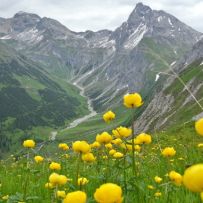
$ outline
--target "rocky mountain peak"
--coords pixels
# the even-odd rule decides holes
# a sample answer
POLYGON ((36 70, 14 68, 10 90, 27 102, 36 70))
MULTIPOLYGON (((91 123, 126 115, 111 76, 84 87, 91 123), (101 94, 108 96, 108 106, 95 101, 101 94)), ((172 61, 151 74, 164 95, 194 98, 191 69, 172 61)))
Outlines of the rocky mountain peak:
POLYGON ((144 20, 145 18, 146 17, 151 15, 152 9, 148 6, 147 6, 142 3, 138 3, 135 8, 130 15, 127 22, 131 24, 133 24, 139 20, 140 22, 140 20, 144 20))
POLYGON ((135 8, 134 11, 135 12, 141 15, 143 15, 150 12, 151 11, 153 10, 149 7, 150 6, 145 5, 142 3, 138 3, 135 8))
POLYGON ((12 19, 12 26, 14 31, 20 32, 28 28, 30 28, 36 25, 41 19, 38 15, 34 14, 21 11, 17 13, 16 13, 12 19))

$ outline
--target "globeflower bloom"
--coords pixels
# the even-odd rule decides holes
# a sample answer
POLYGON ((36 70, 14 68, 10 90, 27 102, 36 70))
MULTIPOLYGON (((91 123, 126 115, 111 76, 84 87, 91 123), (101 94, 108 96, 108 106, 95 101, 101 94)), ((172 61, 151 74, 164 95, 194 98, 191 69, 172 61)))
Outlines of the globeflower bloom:
POLYGON ((111 149, 109 152, 109 155, 113 155, 117 152, 116 151, 115 149, 111 149))
POLYGON ((35 156, 34 159, 36 163, 40 163, 43 162, 44 158, 43 157, 38 155, 39 156, 35 156))
POLYGON ((90 150, 90 145, 85 141, 75 141, 72 145, 73 151, 81 153, 88 153, 90 150))
POLYGON ((66 197, 66 195, 65 191, 59 191, 58 189, 57 193, 56 193, 58 198, 62 198, 62 199, 66 197))
POLYGON ((198 164, 194 165, 186 169, 183 176, 183 183, 185 186, 185 187, 194 192, 203 192, 203 164, 198 164))
POLYGON ((157 192, 153 195, 156 197, 159 197, 163 194, 161 192, 157 192))
POLYGON ((105 143, 105 148, 109 149, 109 150, 113 148, 112 144, 110 143, 106 144, 105 143))
POLYGON ((2 200, 8 200, 9 199, 9 195, 6 195, 2 197, 2 200))
POLYGON ((161 177, 157 176, 155 176, 154 179, 156 183, 161 183, 163 179, 161 177))
POLYGON ((95 194, 94 192, 94 197, 97 203, 122 203, 123 199, 122 195, 122 191, 121 187, 115 184, 111 183, 107 183, 102 185, 97 189, 96 190, 95 194))
POLYGON ((171 157, 175 155, 176 153, 175 149, 172 147, 167 147, 163 149, 162 154, 164 157, 171 157))
POLYGON ((131 134, 132 136, 132 129, 120 126, 121 127, 119 127, 114 130, 112 130, 113 135, 118 138, 126 138, 130 136, 131 134))
POLYGON ((174 171, 171 171, 169 174, 169 176, 170 180, 176 184, 178 186, 180 186, 182 183, 182 175, 174 171))
POLYGON ((34 148, 35 146, 35 141, 33 140, 26 140, 23 142, 23 146, 26 148, 34 148))
POLYGON ((98 142, 96 141, 94 142, 90 145, 92 149, 93 148, 98 148, 102 145, 98 142))
POLYGON ((116 145, 121 145, 122 144, 122 140, 119 138, 115 138, 117 139, 112 140, 112 143, 116 145))
POLYGON ((151 190, 154 190, 156 188, 152 185, 148 185, 147 188, 151 190))
POLYGON ((76 191, 74 192, 68 193, 65 198, 63 202, 64 203, 86 203, 87 199, 87 196, 85 192, 80 191, 76 191))
POLYGON ((80 177, 82 178, 78 178, 78 184, 79 186, 84 185, 85 185, 90 181, 86 179, 88 178, 80 177))
POLYGON ((142 133, 138 135, 135 139, 135 144, 150 144, 152 141, 151 136, 145 133, 142 133))
POLYGON ((60 143, 58 146, 58 148, 64 150, 65 151, 69 149, 68 145, 65 143, 60 143))
POLYGON ((115 113, 111 112, 113 111, 110 111, 106 112, 103 116, 104 121, 108 123, 109 122, 113 120, 114 118, 115 120, 115 113))
POLYGON ((201 147, 203 147, 203 143, 199 143, 197 146, 200 148, 201 147))
POLYGON ((82 160, 88 162, 94 162, 96 160, 95 156, 91 153, 87 153, 82 155, 82 160))
POLYGON ((54 187, 55 186, 51 183, 46 183, 45 186, 45 188, 49 189, 53 189, 54 187))
POLYGON ((195 127, 196 131, 199 135, 203 136, 203 118, 199 119, 197 122, 196 120, 195 127))
POLYGON ((106 144, 111 143, 112 139, 112 137, 109 133, 105 132, 102 133, 97 135, 96 137, 96 141, 100 143, 101 144, 106 144))
POLYGON ((51 162, 51 164, 49 166, 50 169, 53 170, 61 170, 61 165, 59 163, 55 162, 51 162))
POLYGON ((123 153, 119 152, 117 152, 113 154, 113 157, 116 158, 122 158, 124 156, 123 153))
POLYGON ((131 93, 133 94, 128 94, 124 96, 124 105, 128 108, 132 108, 139 107, 143 104, 142 97, 141 98, 140 94, 136 93, 131 93))
POLYGON ((65 185, 66 184, 68 180, 66 176, 64 175, 60 175, 56 173, 52 173, 49 177, 49 182, 55 186, 56 185, 65 185))

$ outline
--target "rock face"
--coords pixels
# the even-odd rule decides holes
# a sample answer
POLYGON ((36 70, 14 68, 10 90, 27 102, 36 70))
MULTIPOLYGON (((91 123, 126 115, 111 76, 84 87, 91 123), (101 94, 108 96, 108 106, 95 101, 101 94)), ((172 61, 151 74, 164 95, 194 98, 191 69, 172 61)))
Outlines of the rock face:
POLYGON ((1 41, 8 44, 28 57, 43 64, 51 74, 57 74, 58 76, 66 78, 73 83, 77 83, 85 89, 85 94, 91 98, 95 109, 99 110, 103 110, 117 102, 116 97, 127 92, 136 91, 141 91, 145 94, 151 93, 151 88, 155 85, 154 80, 157 71, 168 69, 170 63, 176 60, 188 50, 200 39, 202 34, 194 30, 166 12, 153 10, 149 7, 139 3, 130 15, 127 21, 120 26, 115 31, 103 30, 96 32, 89 31, 76 33, 70 30, 53 19, 46 18, 42 18, 34 14, 22 12, 17 13, 13 18, 7 19, 0 19, 0 35, 1 41))

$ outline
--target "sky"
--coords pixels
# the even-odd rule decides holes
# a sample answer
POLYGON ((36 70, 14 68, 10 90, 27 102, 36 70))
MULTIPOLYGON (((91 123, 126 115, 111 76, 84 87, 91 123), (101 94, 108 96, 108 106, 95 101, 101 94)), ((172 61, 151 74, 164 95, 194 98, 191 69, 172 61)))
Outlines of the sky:
POLYGON ((52 18, 57 20, 73 31, 81 31, 90 30, 97 31, 103 29, 107 29, 114 30, 124 22, 128 17, 137 4, 135 3, 141 2, 149 6, 153 9, 158 10, 164 10, 169 13, 173 15, 188 25, 201 32, 203 32, 203 0, 137 0, 71 0, 0 0, 0 17, 8 18, 13 16, 16 13, 20 11, 35 13, 42 17, 47 17, 52 18))

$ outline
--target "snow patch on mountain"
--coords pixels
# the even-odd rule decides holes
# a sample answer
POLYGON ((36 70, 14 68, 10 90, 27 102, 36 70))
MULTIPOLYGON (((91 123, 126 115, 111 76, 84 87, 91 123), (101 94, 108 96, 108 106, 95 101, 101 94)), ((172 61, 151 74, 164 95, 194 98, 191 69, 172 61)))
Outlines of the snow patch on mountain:
POLYGON ((170 18, 168 18, 169 25, 170 24, 173 28, 173 25, 170 18))
POLYGON ((124 48, 127 49, 132 49, 138 45, 138 44, 142 39, 144 35, 147 31, 147 26, 145 24, 141 23, 133 33, 129 36, 127 40, 124 44, 124 48))
POLYGON ((7 40, 13 38, 9 35, 6 35, 0 38, 0 39, 7 40))
POLYGON ((26 30, 18 34, 17 35, 16 37, 18 40, 27 41, 34 43, 40 42, 43 38, 43 34, 42 36, 40 31, 39 33, 39 30, 35 28, 31 28, 33 29, 26 30))
POLYGON ((161 21, 163 18, 164 17, 160 16, 157 18, 158 22, 162 22, 161 21))

